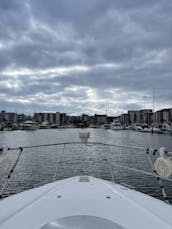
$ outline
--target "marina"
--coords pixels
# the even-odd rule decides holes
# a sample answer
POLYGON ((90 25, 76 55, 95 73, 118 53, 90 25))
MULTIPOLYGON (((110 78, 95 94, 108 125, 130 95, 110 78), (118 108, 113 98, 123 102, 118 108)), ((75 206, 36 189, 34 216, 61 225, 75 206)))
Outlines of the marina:
POLYGON ((131 130, 148 133, 168 134, 172 134, 172 108, 167 108, 169 109, 164 109, 154 112, 150 109, 134 110, 128 110, 128 113, 122 114, 119 116, 109 116, 106 114, 99 114, 89 115, 83 114, 78 116, 74 115, 69 115, 65 113, 57 112, 47 112, 35 113, 31 115, 18 114, 13 112, 7 112, 3 109, 0 113, 0 131, 25 130, 50 129, 76 128, 99 128, 110 129, 115 131, 120 130, 131 130))
POLYGON ((0 190, 0 229, 172 229, 172 73, 172 41, 171 37, 172 11, 172 1, 165 0, 145 1, 117 0, 113 1, 99 0, 54 0, 50 1, 32 0, 0 0, 0 7, 0 190))

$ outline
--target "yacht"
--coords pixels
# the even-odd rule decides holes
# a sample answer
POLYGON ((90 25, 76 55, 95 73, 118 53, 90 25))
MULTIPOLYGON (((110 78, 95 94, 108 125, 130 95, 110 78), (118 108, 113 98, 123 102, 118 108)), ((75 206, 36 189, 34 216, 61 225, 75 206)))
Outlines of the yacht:
POLYGON ((131 126, 125 125, 123 127, 124 130, 131 130, 132 129, 131 126))
POLYGON ((111 122, 110 129, 113 130, 122 130, 123 128, 121 124, 118 120, 114 120, 112 124, 111 122))
POLYGON ((3 128, 3 131, 12 131, 13 130, 12 127, 9 127, 7 126, 3 128))
POLYGON ((134 123, 132 126, 132 130, 137 131, 142 131, 143 129, 140 123, 134 123))
POLYGON ((109 123, 105 123, 104 126, 105 129, 110 129, 110 124, 109 123))
MULTIPOLYGON (((112 180, 109 181, 86 175, 80 175, 57 181, 53 178, 53 182, 9 197, 5 198, 0 201, 0 228, 3 229, 62 229, 134 229, 172 229, 172 206, 167 201, 167 197, 162 186, 161 187, 166 202, 159 200, 135 190, 131 187, 117 183, 114 178, 110 161, 107 159, 112 180)), ((157 172, 155 177, 159 183, 163 177, 162 176, 166 177, 172 174, 172 165, 169 159, 171 154, 167 155, 164 148, 159 151, 160 156, 155 167, 157 172), (160 163, 163 159, 164 163, 160 163)), ((2 198, 3 191, 7 185, 10 178, 23 152, 27 147, 6 148, 6 150, 19 150, 19 156, 8 176, 0 193, 2 198)), ((81 143, 74 142, 57 144, 55 145, 78 144, 84 144, 88 147, 98 143, 91 142, 87 143, 90 133, 80 133, 81 143)), ((6 153, 2 147, 0 155, 6 153)), ((126 148, 130 146, 123 146, 126 148)), ((139 149, 137 146, 135 149, 139 149)))
POLYGON ((49 128, 56 129, 57 129, 59 125, 57 124, 53 124, 49 126, 51 127, 49 128))
POLYGON ((42 122, 40 126, 40 129, 49 129, 50 127, 49 123, 47 122, 42 122))
POLYGON ((152 133, 161 133, 163 132, 159 129, 161 128, 156 127, 152 127, 150 128, 152 133))
POLYGON ((161 132, 166 134, 171 133, 172 133, 172 129, 170 125, 168 124, 163 124, 160 129, 161 129, 161 132))
POLYGON ((101 125, 100 124, 100 128, 105 129, 110 129, 110 124, 106 123, 101 125))
POLYGON ((94 124, 90 124, 89 127, 90 128, 98 128, 98 126, 94 124))
POLYGON ((145 124, 146 125, 142 125, 142 127, 138 125, 136 128, 136 130, 141 132, 156 133, 162 133, 162 132, 159 128, 152 126, 154 127, 149 127, 149 126, 145 124))
POLYGON ((22 129, 25 130, 37 130, 38 128, 38 124, 37 123, 30 120, 27 121, 22 124, 22 129))

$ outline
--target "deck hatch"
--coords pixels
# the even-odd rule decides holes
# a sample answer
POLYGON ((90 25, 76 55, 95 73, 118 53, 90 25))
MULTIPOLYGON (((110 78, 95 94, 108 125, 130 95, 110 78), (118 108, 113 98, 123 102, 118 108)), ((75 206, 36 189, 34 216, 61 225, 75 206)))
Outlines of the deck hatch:
POLYGON ((124 229, 124 228, 112 221, 108 220, 107 219, 93 216, 83 215, 78 215, 74 216, 70 216, 62 218, 61 218, 46 225, 41 228, 42 229, 70 229, 74 228, 81 229, 119 229, 124 229))
POLYGON ((89 182, 89 177, 87 176, 80 176, 79 178, 79 182, 89 182))

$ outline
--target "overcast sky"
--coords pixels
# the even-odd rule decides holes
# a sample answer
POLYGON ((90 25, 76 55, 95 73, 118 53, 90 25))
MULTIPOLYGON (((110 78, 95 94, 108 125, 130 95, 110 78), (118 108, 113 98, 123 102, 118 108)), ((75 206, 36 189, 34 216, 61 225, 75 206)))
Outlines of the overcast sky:
POLYGON ((0 109, 11 111, 29 113, 44 111, 58 111, 70 114, 79 114, 83 113, 92 114, 97 113, 104 114, 107 106, 108 115, 117 115, 125 112, 130 109, 153 108, 153 87, 155 92, 155 108, 172 107, 172 1, 168 0, 44 0, 0 0, 0 109))

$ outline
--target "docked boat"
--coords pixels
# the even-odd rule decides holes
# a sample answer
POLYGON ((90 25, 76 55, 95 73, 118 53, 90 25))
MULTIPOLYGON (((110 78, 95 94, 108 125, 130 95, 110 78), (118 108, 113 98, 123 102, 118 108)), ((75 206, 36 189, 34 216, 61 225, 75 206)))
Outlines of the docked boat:
POLYGON ((89 127, 90 128, 98 128, 98 126, 94 124, 90 124, 89 127))
POLYGON ((40 126, 40 129, 49 129, 50 127, 49 123, 47 122, 42 122, 40 126))
POLYGON ((105 130, 106 129, 110 129, 110 124, 106 123, 104 125, 105 130))
POLYGON ((22 129, 25 130, 37 130, 38 128, 38 124, 37 123, 30 120, 27 121, 22 124, 22 129))
POLYGON ((110 128, 112 130, 122 130, 123 128, 121 124, 118 120, 115 120, 111 123, 110 128))
MULTIPOLYGON (((149 229, 172 229, 172 206, 168 204, 167 197, 163 187, 161 187, 166 203, 160 200, 154 198, 121 184, 116 183, 114 177, 109 159, 107 159, 109 170, 112 180, 109 181, 86 175, 78 176, 56 181, 54 176, 54 182, 8 197, 0 201, 0 228, 3 229, 32 229, 96 229, 149 229)), ((172 174, 172 164, 170 160, 171 154, 167 154, 165 148, 159 150, 160 155, 155 164, 156 174, 153 174, 159 183, 163 177, 167 177, 172 174)), ((6 150, 15 150, 19 149, 19 156, 8 176, 0 193, 2 198, 3 192, 23 152, 28 147, 6 148, 6 150)), ((87 145, 87 140, 90 135, 88 131, 80 133, 81 143, 59 143, 55 145, 78 144, 82 144, 88 147, 98 143, 91 142, 87 145)), ((122 146, 126 149, 132 147, 128 146, 122 146)), ((2 154, 5 154, 2 147, 2 154)), ((148 148, 145 152, 149 153, 148 148)), ((55 176, 58 171, 56 169, 55 176)), ((139 150, 139 147, 134 148, 139 150)))
POLYGON ((4 126, 3 131, 12 131, 13 130, 12 127, 5 127, 4 126))
POLYGON ((150 134, 151 130, 150 128, 143 128, 137 131, 144 132, 149 132, 150 134))
POLYGON ((131 129, 135 131, 142 131, 143 129, 140 123, 135 123, 131 125, 131 129))
POLYGON ((131 126, 124 125, 123 128, 125 130, 131 130, 132 129, 131 126))
POLYGON ((161 129, 156 127, 152 127, 144 126, 144 128, 138 125, 137 124, 134 128, 134 130, 141 132, 152 133, 162 133, 161 129))
POLYGON ((153 127, 151 128, 150 128, 152 133, 161 133, 163 132, 159 129, 161 128, 153 127))
POLYGON ((102 129, 110 129, 110 124, 105 123, 107 124, 103 124, 99 127, 102 129))
POLYGON ((55 124, 53 124, 49 126, 51 127, 49 128, 53 129, 57 129, 59 125, 55 124))
POLYGON ((172 129, 170 125, 168 124, 163 124, 160 129, 162 133, 169 134, 171 134, 172 133, 172 129))

